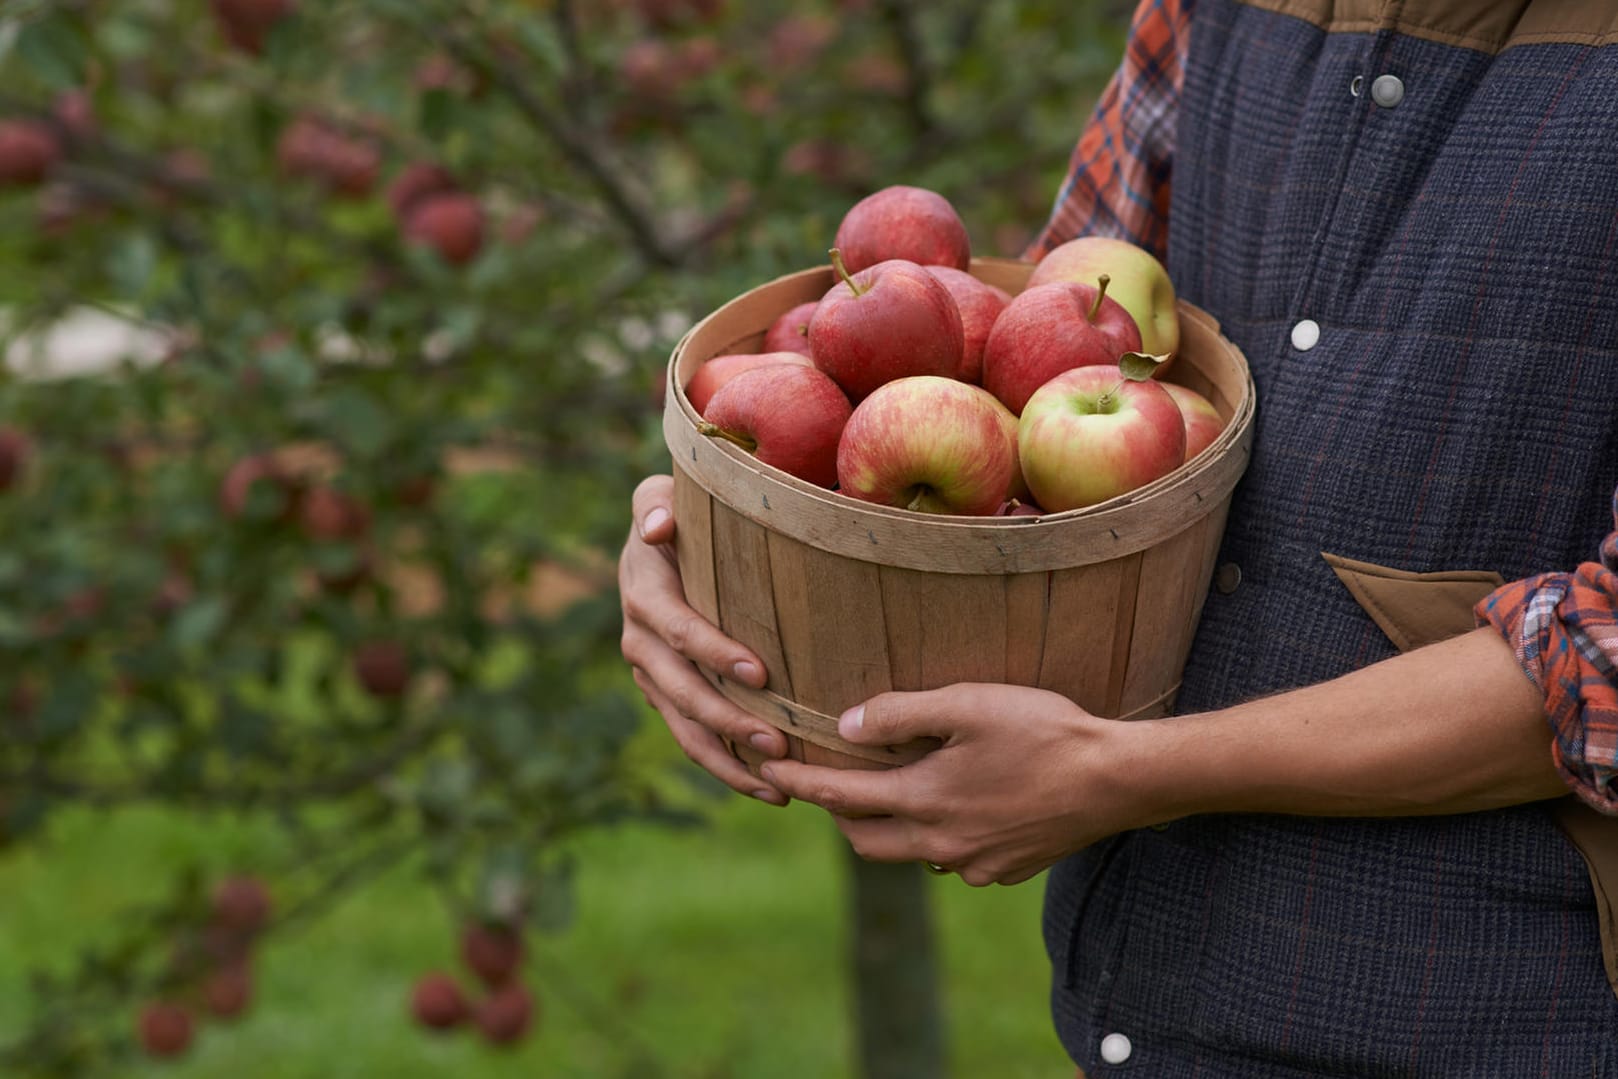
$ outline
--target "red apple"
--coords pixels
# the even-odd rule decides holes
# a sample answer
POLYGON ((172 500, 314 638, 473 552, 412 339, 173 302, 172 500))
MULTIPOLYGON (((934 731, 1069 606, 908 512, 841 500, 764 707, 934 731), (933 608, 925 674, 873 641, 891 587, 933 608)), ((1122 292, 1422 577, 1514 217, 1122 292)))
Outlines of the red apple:
POLYGON ((1178 468, 1185 460, 1185 422, 1176 403, 1163 384, 1149 378, 1131 380, 1117 365, 1088 365, 1064 371, 1039 388, 1027 402, 1019 423, 1019 447, 1022 470, 1037 503, 1051 513, 1093 505, 1142 486, 1178 468))
POLYGON ((813 366, 778 363, 754 368, 732 377, 714 393, 703 416, 702 433, 731 440, 764 462, 813 484, 829 488, 837 479, 837 443, 852 411, 848 399, 832 378, 813 366))
POLYGON ((944 284, 955 300, 962 319, 964 339, 962 366, 956 377, 975 384, 981 384, 983 350, 992 326, 1013 298, 1006 290, 982 281, 965 271, 946 266, 930 265, 923 268, 944 284))
POLYGON ((966 271, 970 264, 971 250, 967 229, 952 204, 944 196, 924 188, 894 184, 858 201, 847 211, 836 232, 835 246, 842 250, 848 270, 853 274, 887 260, 900 259, 924 265, 945 265, 966 271))
POLYGON ((268 923, 273 903, 266 885, 257 877, 241 875, 228 877, 219 882, 212 896, 212 916, 214 924, 228 931, 247 937, 259 933, 268 923))
POLYGON ((477 199, 469 194, 450 192, 430 195, 420 200, 411 211, 403 227, 408 241, 432 247, 450 265, 463 265, 476 256, 483 243, 483 211, 477 199))
POLYGON ((434 972, 423 976, 413 987, 411 998, 411 1014, 420 1025, 434 1030, 451 1029, 463 1023, 471 1013, 470 1005, 456 980, 446 973, 434 972))
POLYGON ((1019 415, 1032 394, 1055 375, 1076 366, 1116 364, 1122 353, 1141 350, 1139 331, 1126 309, 1105 295, 1107 283, 1104 277, 1098 285, 1070 282, 1048 284, 1025 290, 1010 302, 995 323, 986 342, 983 360, 983 386, 1019 415))
POLYGON ((203 1006, 210 1015, 223 1019, 234 1019, 245 1013, 252 1001, 253 983, 250 962, 243 957, 214 971, 203 984, 201 992, 203 1006))
POLYGON ((54 132, 45 124, 30 120, 0 120, 0 187, 13 186, 30 186, 42 182, 62 156, 62 147, 54 132))
POLYGON ((955 376, 960 369, 964 350, 964 335, 960 313, 947 288, 915 262, 891 259, 850 275, 836 247, 831 256, 841 278, 822 298, 809 325, 808 339, 814 364, 833 378, 853 402, 858 402, 878 387, 897 378, 918 375, 955 376))
POLYGON ((1010 498, 996 511, 995 516, 1042 516, 1044 511, 1036 505, 1017 498, 1010 498))
POLYGON ((814 367, 808 355, 795 351, 767 351, 754 354, 728 354, 714 357, 701 364, 685 387, 686 395, 695 410, 706 418, 706 409, 715 392, 728 381, 745 371, 776 364, 787 364, 804 367, 814 367))
POLYGON ((189 1049, 195 1033, 194 1021, 189 1011, 179 1004, 159 1001, 147 1004, 140 1011, 137 1022, 138 1040, 148 1056, 161 1059, 178 1057, 189 1049))
POLYGON ((1165 381, 1161 385, 1175 400, 1185 418, 1187 442, 1185 460, 1188 461, 1197 456, 1218 437, 1225 427, 1225 421, 1216 408, 1206 397, 1187 387, 1165 381))
POLYGON ((0 426, 0 493, 8 490, 15 485, 26 467, 31 453, 31 442, 24 433, 14 428, 0 426))
POLYGON ((1175 290, 1166 269, 1156 257, 1143 248, 1123 240, 1100 236, 1083 236, 1057 246, 1040 259, 1029 277, 1026 288, 1062 281, 1093 282, 1103 272, 1111 278, 1109 295, 1125 308, 1137 324, 1142 342, 1141 350, 1154 355, 1170 355, 1178 348, 1179 330, 1175 290))
POLYGON ((797 352, 806 356, 810 355, 808 340, 808 327, 819 301, 809 301, 792 307, 776 319, 766 333, 762 352, 797 352))
POLYGON ((441 166, 430 162, 418 161, 405 166, 395 177, 389 186, 386 195, 386 200, 397 221, 402 222, 407 219, 411 210, 425 197, 458 190, 458 185, 452 175, 441 166))
POLYGON ((304 493, 299 502, 299 521, 306 536, 315 541, 334 542, 359 539, 368 532, 370 524, 370 513, 364 503, 354 497, 327 486, 314 486, 304 493))
POLYGON ((534 1007, 532 995, 519 983, 514 982, 500 988, 485 999, 477 1008, 474 1019, 479 1030, 487 1041, 495 1045, 508 1045, 521 1039, 532 1026, 534 1007))
POLYGON ((837 451, 837 475, 842 493, 866 501, 927 513, 991 516, 1008 497, 1017 467, 1014 444, 1003 419, 1004 407, 983 389, 945 376, 914 376, 897 379, 873 391, 854 411, 845 428, 837 451))
POLYGON ((461 959, 485 986, 494 987, 505 985, 513 979, 519 971, 524 955, 523 936, 506 924, 471 921, 463 929, 460 941, 461 959))
POLYGON ((296 0, 212 0, 211 6, 222 33, 233 46, 256 55, 260 53, 272 28, 296 8, 296 0))
POLYGON ((403 644, 390 640, 374 640, 363 643, 357 647, 352 659, 355 676, 365 690, 374 697, 391 699, 401 697, 407 689, 413 673, 409 655, 403 644))

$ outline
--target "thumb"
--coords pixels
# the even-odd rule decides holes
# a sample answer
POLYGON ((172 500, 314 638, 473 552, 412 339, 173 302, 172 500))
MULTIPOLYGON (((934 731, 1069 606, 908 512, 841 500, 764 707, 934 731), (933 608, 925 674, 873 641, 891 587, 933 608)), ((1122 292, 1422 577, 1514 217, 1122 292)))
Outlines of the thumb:
POLYGON ((665 543, 672 539, 674 530, 673 509, 673 477, 666 475, 657 475, 642 480, 632 495, 632 514, 638 534, 643 542, 654 545, 665 543))
POLYGON ((962 684, 926 691, 884 693, 846 711, 839 719, 838 734, 849 743, 867 745, 894 745, 925 737, 933 737, 948 741, 969 722, 971 712, 972 686, 962 684))

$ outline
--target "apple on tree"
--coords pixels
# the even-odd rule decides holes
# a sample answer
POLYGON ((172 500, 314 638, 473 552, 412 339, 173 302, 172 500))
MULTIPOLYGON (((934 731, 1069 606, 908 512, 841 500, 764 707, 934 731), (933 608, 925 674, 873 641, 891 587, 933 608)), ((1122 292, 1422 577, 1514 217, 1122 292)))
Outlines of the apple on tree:
POLYGON ((1140 333, 1129 313, 1107 294, 1110 282, 1104 274, 1093 285, 1080 282, 1057 282, 1026 289, 1011 301, 993 325, 985 345, 983 361, 983 386, 1019 415, 1034 392, 1057 374, 1079 366, 1116 364, 1122 354, 1141 350, 1140 333))
POLYGON ((1173 355, 1180 341, 1175 289, 1163 264, 1147 250, 1124 240, 1100 236, 1085 236, 1072 239, 1048 252, 1034 268, 1027 283, 1028 289, 1059 281, 1093 282, 1100 274, 1107 274, 1112 283, 1108 294, 1128 311, 1139 329, 1142 351, 1156 355, 1173 355))
POLYGON ((992 326, 1012 299, 1011 293, 975 277, 968 272, 947 266, 928 265, 923 268, 943 284, 955 300, 961 316, 964 340, 962 365, 956 377, 963 381, 981 384, 983 351, 992 326))
POLYGON ((740 373, 759 367, 781 364, 809 367, 813 366, 811 359, 805 354, 794 351, 768 351, 759 353, 726 354, 714 357, 701 364, 685 387, 686 396, 697 413, 704 416, 709 402, 720 387, 740 373))
POLYGON ((1176 401, 1185 419, 1187 440, 1185 460, 1188 461, 1197 456, 1215 440, 1224 429, 1225 421, 1216 408, 1206 397, 1187 387, 1163 380, 1162 385, 1176 401))
POLYGON ((814 366, 779 363, 756 367, 733 376, 713 393, 698 429, 703 435, 728 439, 763 462, 816 485, 829 488, 836 482, 838 442, 852 411, 847 396, 829 376, 814 366))
POLYGON ((855 273, 888 260, 900 259, 924 265, 946 265, 965 271, 970 266, 971 250, 967 229, 954 207, 944 196, 925 188, 894 184, 857 201, 845 214, 835 234, 835 246, 842 251, 849 272, 855 273))
POLYGON ((913 376, 897 379, 878 388, 856 407, 845 426, 837 452, 837 476, 842 493, 862 500, 925 513, 990 516, 1006 501, 1017 470, 1015 447, 1003 417, 1004 407, 983 389, 949 377, 913 376))
POLYGON ((1087 365, 1062 372, 1040 387, 1029 399, 1020 417, 1018 441, 1022 471, 1037 503, 1050 513, 1093 505, 1135 489, 1175 470, 1185 461, 1186 427, 1179 407, 1164 385, 1150 377, 1158 358, 1133 353, 1123 358, 1124 365, 1087 365))
POLYGON ((829 375, 856 404, 884 383, 912 375, 954 376, 960 370, 964 348, 964 334, 960 312, 948 289, 918 264, 903 260, 887 260, 851 275, 836 247, 829 254, 841 280, 822 297, 809 324, 808 339, 814 365, 829 375))

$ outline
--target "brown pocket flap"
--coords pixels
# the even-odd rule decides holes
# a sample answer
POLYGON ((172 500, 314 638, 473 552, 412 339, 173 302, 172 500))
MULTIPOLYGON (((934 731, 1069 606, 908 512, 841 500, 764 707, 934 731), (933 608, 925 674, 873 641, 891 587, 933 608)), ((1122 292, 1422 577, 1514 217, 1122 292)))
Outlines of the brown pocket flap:
POLYGON ((1476 603, 1506 582, 1498 572, 1482 570, 1462 570, 1415 573, 1355 560, 1322 551, 1322 556, 1355 599, 1400 651, 1407 651, 1470 631, 1476 625, 1472 610, 1476 603))

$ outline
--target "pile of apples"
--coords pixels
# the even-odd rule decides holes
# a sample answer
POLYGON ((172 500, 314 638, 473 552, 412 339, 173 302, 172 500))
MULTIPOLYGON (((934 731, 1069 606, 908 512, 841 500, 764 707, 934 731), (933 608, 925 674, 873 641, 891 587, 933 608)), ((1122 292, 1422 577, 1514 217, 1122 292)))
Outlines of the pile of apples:
POLYGON ((829 254, 839 280, 821 298, 792 308, 772 322, 759 353, 720 355, 701 364, 684 388, 705 435, 730 440, 768 465, 856 499, 919 512, 979 516, 1053 513, 1097 504, 1165 476, 1207 448, 1225 422, 1206 397, 1153 376, 1171 361, 1180 337, 1173 285, 1161 263, 1148 251, 1122 240, 1084 236, 1054 248, 1034 268, 1023 291, 1014 296, 971 275, 968 231, 952 204, 936 191, 896 184, 862 199, 846 211, 829 254))

